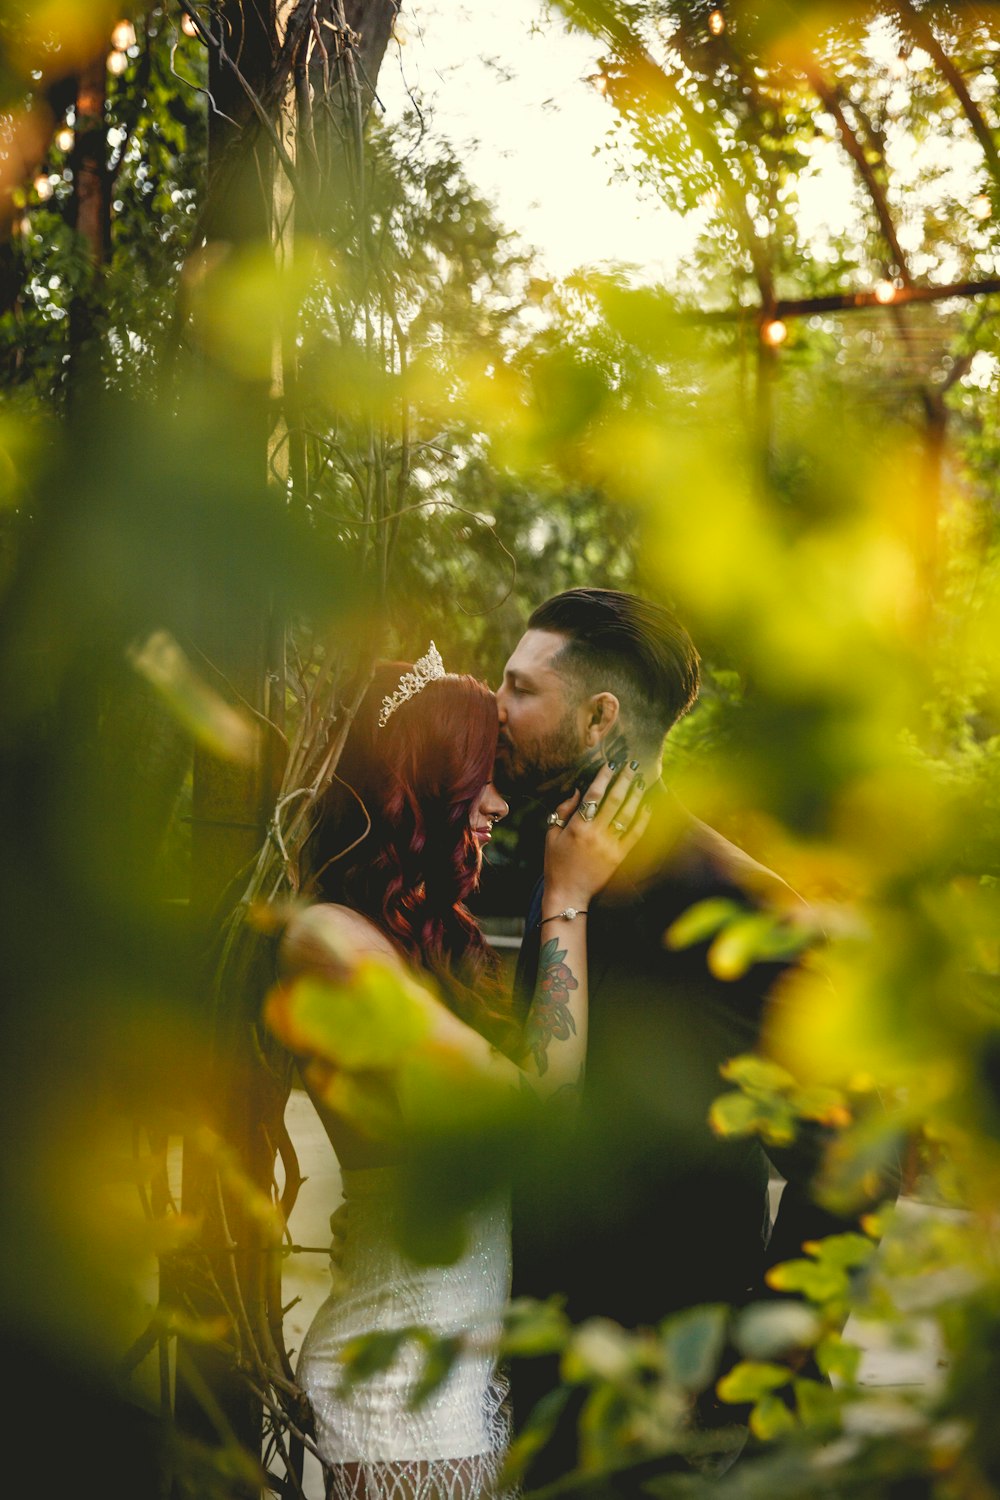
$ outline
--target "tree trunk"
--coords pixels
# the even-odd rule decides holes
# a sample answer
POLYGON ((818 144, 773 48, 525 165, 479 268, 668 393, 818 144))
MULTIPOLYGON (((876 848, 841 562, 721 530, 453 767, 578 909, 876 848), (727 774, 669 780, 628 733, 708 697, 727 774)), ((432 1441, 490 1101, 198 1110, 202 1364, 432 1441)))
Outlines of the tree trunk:
MULTIPOLYGON (((305 0, 219 0, 212 23, 210 137, 206 237, 239 250, 268 243, 283 263, 292 256, 295 221, 315 227, 333 192, 349 215, 358 212, 362 200, 347 190, 348 165, 359 171, 361 133, 396 7, 388 0, 305 0), (302 170, 320 83, 341 123, 330 136, 348 144, 326 162, 322 192, 301 194, 320 162, 302 170)), ((237 911, 225 931, 225 947, 213 993, 212 1031, 217 1085, 211 1105, 214 1123, 254 1188, 269 1196, 288 1087, 288 1058, 268 1066, 266 1039, 254 1034, 269 955, 237 911)), ((276 780, 267 756, 274 737, 264 735, 262 755, 254 765, 235 766, 199 752, 194 763, 192 910, 195 933, 217 930, 261 847, 276 780)), ((274 1274, 274 1250, 244 1193, 223 1184, 214 1164, 185 1142, 184 1209, 204 1215, 210 1267, 230 1306, 240 1309, 238 1340, 272 1369, 284 1359, 273 1337, 274 1319, 280 1320, 280 1278, 274 1274)), ((222 682, 263 721, 277 722, 284 699, 282 663, 283 622, 274 620, 266 598, 259 598, 239 617, 225 603, 207 617, 200 644, 222 682)), ((260 1454, 263 1408, 226 1354, 190 1345, 183 1353, 196 1378, 186 1381, 179 1362, 176 1410, 181 1427, 209 1444, 219 1440, 197 1387, 208 1386, 212 1403, 245 1449, 260 1454)), ((275 321, 272 381, 239 382, 232 399, 262 481, 286 479, 286 361, 295 355, 275 321)), ((206 1314, 219 1311, 202 1289, 194 1298, 206 1314)))
POLYGON ((71 163, 74 181, 74 194, 71 223, 85 244, 92 271, 75 294, 70 309, 69 326, 71 361, 68 389, 73 392, 81 378, 98 361, 99 333, 96 321, 98 302, 98 284, 110 252, 110 182, 105 115, 107 70, 104 52, 80 73, 77 86, 75 140, 71 163))
MULTIPOLYGON (((211 27, 219 45, 210 48, 209 142, 207 240, 239 249, 270 242, 273 153, 257 124, 247 87, 262 96, 270 80, 275 48, 273 0, 220 0, 211 27)), ((270 773, 263 735, 260 752, 250 764, 222 760, 203 748, 195 751, 193 778, 191 912, 194 939, 201 950, 210 952, 241 872, 250 867, 264 838, 270 773)), ((261 1136, 249 1019, 241 1010, 220 1028, 208 1013, 205 1021, 213 1036, 215 1091, 206 1105, 217 1132, 237 1154, 244 1172, 262 1189, 271 1183, 271 1157, 261 1136)), ((239 612, 228 597, 207 601, 198 645, 230 700, 266 720, 269 707, 271 624, 267 598, 250 599, 239 612)), ((205 1216, 204 1238, 212 1274, 231 1308, 253 1283, 256 1236, 246 1202, 223 1189, 215 1164, 185 1140, 183 1172, 184 1209, 205 1216)), ((178 1366, 175 1412, 182 1431, 214 1446, 219 1440, 217 1424, 201 1394, 204 1386, 239 1444, 256 1456, 262 1449, 262 1407, 225 1353, 209 1347, 188 1346, 178 1366)), ((262 484, 266 483, 270 420, 268 383, 233 379, 229 399, 239 417, 262 484)), ((185 1285, 184 1292, 206 1316, 220 1311, 214 1292, 185 1285)), ((206 1003, 212 994, 206 978, 206 1003)))

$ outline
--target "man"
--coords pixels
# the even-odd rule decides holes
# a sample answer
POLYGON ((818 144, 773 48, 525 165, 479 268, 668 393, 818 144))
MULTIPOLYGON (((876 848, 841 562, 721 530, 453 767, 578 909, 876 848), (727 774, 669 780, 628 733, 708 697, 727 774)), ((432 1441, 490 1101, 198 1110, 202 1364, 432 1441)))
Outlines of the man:
MULTIPOLYGON (((538 607, 506 665, 498 695, 500 734, 496 781, 506 794, 531 794, 553 809, 574 786, 586 786, 601 760, 638 762, 654 809, 649 828, 609 886, 574 920, 587 922, 590 1016, 585 1092, 572 1149, 542 1147, 515 1187, 514 1293, 543 1297, 562 1291, 573 1320, 603 1314, 629 1327, 653 1325, 672 1311, 703 1303, 741 1304, 767 1294, 764 1275, 769 1264, 797 1255, 804 1240, 849 1226, 818 1208, 809 1194, 810 1154, 800 1149, 783 1153, 778 1168, 787 1180, 773 1232, 769 1212, 769 1164, 758 1141, 717 1139, 708 1126, 709 1105, 725 1088, 718 1069, 728 1057, 751 1050, 758 1042, 765 1003, 783 965, 760 961, 736 981, 719 980, 707 967, 705 944, 675 952, 663 940, 671 922, 698 901, 723 896, 746 908, 788 912, 804 905, 782 880, 684 810, 661 781, 663 738, 695 700, 699 686, 699 657, 686 631, 664 607, 610 589, 571 589, 538 607)), ((531 995, 538 963, 540 890, 536 890, 526 925, 516 984, 519 994, 531 995)), ((515 1374, 515 1406, 521 1420, 555 1374, 527 1364, 515 1374)), ((563 1447, 550 1467, 531 1474, 536 1485, 572 1464, 572 1453, 563 1447)))

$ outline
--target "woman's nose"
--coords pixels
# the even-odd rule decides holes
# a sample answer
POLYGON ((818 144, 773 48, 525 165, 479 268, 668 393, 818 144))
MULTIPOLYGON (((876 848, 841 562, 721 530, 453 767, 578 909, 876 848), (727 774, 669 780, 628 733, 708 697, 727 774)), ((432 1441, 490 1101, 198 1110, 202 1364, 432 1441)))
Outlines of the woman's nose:
POLYGON ((488 809, 491 815, 498 819, 505 817, 509 812, 509 805, 492 784, 490 783, 488 805, 488 809))

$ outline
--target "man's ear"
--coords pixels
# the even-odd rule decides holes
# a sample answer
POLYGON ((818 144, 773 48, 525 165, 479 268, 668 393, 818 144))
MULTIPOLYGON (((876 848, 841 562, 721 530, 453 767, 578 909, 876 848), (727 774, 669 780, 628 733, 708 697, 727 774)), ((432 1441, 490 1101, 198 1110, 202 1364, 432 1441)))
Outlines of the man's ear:
POLYGON ((587 701, 586 712, 585 741, 589 748, 600 744, 619 721, 620 713, 620 703, 615 695, 606 691, 594 695, 587 701))

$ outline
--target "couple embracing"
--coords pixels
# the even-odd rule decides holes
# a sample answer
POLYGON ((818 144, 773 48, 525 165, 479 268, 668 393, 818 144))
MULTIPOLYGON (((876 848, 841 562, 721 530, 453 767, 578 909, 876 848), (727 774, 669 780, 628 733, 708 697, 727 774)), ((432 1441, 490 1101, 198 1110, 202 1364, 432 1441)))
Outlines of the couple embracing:
MULTIPOLYGON (((681 808, 660 780, 663 739, 699 692, 698 656, 686 631, 664 607, 609 589, 573 589, 538 607, 508 661, 496 695, 471 677, 448 674, 434 648, 412 668, 396 663, 379 667, 349 737, 314 842, 317 902, 292 921, 282 945, 285 974, 322 973, 330 952, 351 948, 432 978, 442 1000, 434 1024, 515 1088, 579 1097, 573 1132, 558 1131, 515 1171, 513 1277, 519 1295, 565 1294, 571 1318, 604 1315, 632 1328, 653 1325, 671 1311, 705 1302, 741 1304, 763 1294, 766 1266, 797 1253, 803 1241, 842 1226, 811 1203, 808 1162, 790 1156, 778 1164, 787 1181, 774 1227, 769 1214, 769 1164, 757 1142, 714 1138, 706 1121, 724 1060, 756 1046, 766 997, 781 965, 761 962, 732 982, 711 975, 703 947, 671 952, 663 933, 695 901, 724 895, 746 908, 789 908, 797 899, 783 882, 681 808), (535 796, 549 807, 542 876, 530 903, 513 996, 504 993, 495 957, 463 903, 478 882, 484 848, 511 795, 535 796)), ((504 1390, 489 1351, 464 1355, 429 1401, 410 1409, 415 1368, 404 1351, 392 1367, 344 1394, 340 1351, 358 1334, 419 1324, 443 1335, 497 1321, 511 1291, 511 1223, 505 1203, 482 1209, 462 1259, 446 1267, 416 1266, 397 1247, 392 1233, 394 1161, 334 1110, 313 1095, 342 1168, 346 1209, 335 1294, 320 1308, 304 1342, 297 1373, 314 1409, 317 1440, 334 1500, 467 1500, 494 1495, 506 1438, 504 1390)), ((514 1374, 514 1411, 527 1413, 556 1375, 533 1360, 514 1374)), ((550 1457, 557 1471, 573 1466, 571 1422, 550 1457)))

